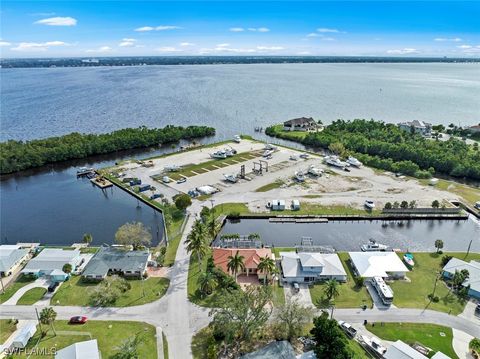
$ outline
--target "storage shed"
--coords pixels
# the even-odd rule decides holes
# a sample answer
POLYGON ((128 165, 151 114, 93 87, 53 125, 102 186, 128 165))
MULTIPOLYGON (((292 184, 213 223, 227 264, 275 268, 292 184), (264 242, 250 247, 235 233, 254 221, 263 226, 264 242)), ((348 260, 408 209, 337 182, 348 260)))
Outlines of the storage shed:
POLYGON ((33 336, 36 332, 36 324, 33 322, 28 322, 20 331, 14 339, 12 343, 12 347, 22 349, 26 346, 28 342, 33 336))

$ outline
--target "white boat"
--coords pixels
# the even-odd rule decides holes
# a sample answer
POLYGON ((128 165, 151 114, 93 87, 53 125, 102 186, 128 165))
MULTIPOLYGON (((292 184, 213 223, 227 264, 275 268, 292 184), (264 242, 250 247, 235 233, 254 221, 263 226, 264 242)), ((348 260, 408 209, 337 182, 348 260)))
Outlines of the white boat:
POLYGON ((210 153, 210 157, 216 159, 226 159, 227 157, 227 156, 225 152, 226 151, 220 150, 215 152, 211 154, 210 153))
POLYGON ((364 252, 375 252, 382 251, 382 252, 386 251, 389 247, 386 245, 377 243, 375 240, 371 239, 370 238, 369 243, 362 245, 361 246, 361 250, 364 252))
POLYGON ((235 155, 236 154, 236 150, 232 149, 227 149, 223 150, 223 151, 227 157, 231 157, 235 155))
POLYGON ((303 159, 307 159, 309 158, 309 154, 307 153, 303 153, 298 156, 303 159))
POLYGON ((82 167, 77 170, 77 175, 79 175, 79 176, 88 174, 95 171, 94 170, 93 168, 82 167))
POLYGON ((367 207, 369 209, 374 209, 375 207, 375 203, 371 200, 366 200, 364 204, 366 208, 367 207))
POLYGON ((355 167, 360 167, 364 164, 354 157, 348 157, 347 162, 349 164, 355 167))
POLYGON ((276 150, 277 147, 271 144, 269 144, 267 143, 264 148, 266 150, 276 150))
POLYGON ((304 182, 305 181, 305 177, 303 173, 301 172, 296 171, 294 175, 296 180, 300 182, 304 182))
POLYGON ((223 174, 225 180, 229 182, 236 183, 238 180, 237 175, 233 174, 223 174))
POLYGON ((272 155, 274 152, 273 150, 266 150, 263 154, 262 156, 264 157, 268 157, 272 155))
POLYGON ((339 156, 328 156, 326 157, 325 158, 325 162, 329 165, 342 168, 347 167, 350 165, 346 162, 342 161, 337 157, 339 156))
POLYGON ((412 254, 410 253, 406 253, 403 257, 404 262, 409 266, 412 267, 414 267, 414 258, 412 254))
POLYGON ((164 170, 168 172, 174 172, 179 171, 181 167, 177 165, 168 165, 164 167, 164 170))
POLYGON ((292 154, 290 157, 290 160, 297 161, 298 160, 297 156, 292 154))
POLYGON ((387 350, 381 343, 380 340, 374 337, 369 337, 362 335, 360 340, 364 343, 367 348, 367 350, 371 352, 377 357, 383 358, 383 356, 387 350))
POLYGON ((233 141, 237 143, 240 143, 241 141, 241 137, 239 135, 235 135, 233 138, 233 141))
POLYGON ((314 165, 310 165, 309 170, 308 168, 308 173, 313 176, 318 177, 322 175, 323 174, 323 170, 315 167, 314 165))
POLYGON ((172 180, 167 176, 163 176, 162 180, 164 183, 168 183, 172 180))

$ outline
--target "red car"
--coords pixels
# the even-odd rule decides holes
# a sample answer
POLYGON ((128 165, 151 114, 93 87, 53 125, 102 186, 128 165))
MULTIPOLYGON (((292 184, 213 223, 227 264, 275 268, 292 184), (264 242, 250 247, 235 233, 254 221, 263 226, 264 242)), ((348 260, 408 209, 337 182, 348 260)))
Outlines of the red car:
POLYGON ((85 324, 87 322, 88 318, 85 316, 75 316, 71 318, 70 317, 69 324, 85 324))

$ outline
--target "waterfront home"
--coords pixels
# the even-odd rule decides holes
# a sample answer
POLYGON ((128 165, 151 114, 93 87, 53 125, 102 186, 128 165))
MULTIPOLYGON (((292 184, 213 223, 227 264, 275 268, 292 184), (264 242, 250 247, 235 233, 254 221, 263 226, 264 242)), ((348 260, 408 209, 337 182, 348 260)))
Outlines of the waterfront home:
POLYGON ((397 125, 400 129, 410 133, 412 131, 423 136, 430 136, 431 134, 432 128, 432 124, 423 121, 417 120, 413 120, 415 121, 407 122, 402 122, 397 125))
POLYGON ((250 249, 236 248, 213 248, 213 258, 215 266, 219 268, 227 274, 231 274, 227 267, 229 261, 229 257, 234 257, 238 251, 239 255, 244 257, 243 261, 245 268, 236 274, 249 276, 250 275, 257 276, 259 280, 271 279, 269 275, 267 278, 266 274, 258 270, 258 266, 261 258, 268 257, 274 259, 276 259, 270 248, 254 248, 250 249))
POLYGON ((395 252, 349 252, 349 254, 353 268, 358 275, 365 278, 369 278, 378 277, 391 279, 404 278, 407 272, 409 271, 395 252))
POLYGON ((478 133, 480 133, 480 122, 479 124, 468 127, 468 131, 473 134, 478 133))
POLYGON ((3 277, 11 275, 22 263, 28 259, 29 255, 29 250, 23 248, 19 244, 15 245, 0 245, 0 275, 3 277))
POLYGON ((75 343, 62 349, 58 350, 55 356, 55 359, 82 359, 86 358, 91 359, 100 359, 101 357, 99 353, 97 339, 85 341, 75 343))
POLYGON ((452 279, 455 273, 455 271, 468 270, 469 276, 462 285, 465 287, 469 286, 468 295, 472 297, 480 300, 480 262, 474 260, 467 262, 457 258, 451 258, 449 262, 443 267, 442 272, 442 276, 447 279, 452 279))
POLYGON ((294 350, 291 344, 287 341, 274 341, 263 347, 254 352, 246 354, 240 357, 242 359, 295 359, 296 355, 294 350))
POLYGON ((343 282, 347 281, 347 274, 337 254, 333 253, 326 253, 304 252, 297 253, 293 252, 280 252, 282 273, 282 279, 284 282, 291 283, 295 282, 300 283, 310 283, 332 279, 343 282))
POLYGON ((34 258, 30 260, 21 272, 27 275, 33 275, 37 277, 42 277, 44 276, 55 282, 61 282, 67 280, 69 274, 62 271, 65 264, 70 264, 72 268, 72 273, 81 264, 82 260, 80 251, 76 249, 72 250, 67 250, 55 248, 45 248, 34 258))
POLYGON ((101 247, 97 253, 93 257, 86 266, 82 274, 83 278, 94 280, 102 280, 108 275, 116 274, 127 277, 132 277, 141 278, 146 272, 148 262, 150 258, 150 254, 148 250, 132 250, 121 247, 101 247))
POLYGON ((283 124, 283 130, 286 131, 312 131, 317 130, 319 126, 313 118, 300 117, 302 118, 297 118, 286 121, 283 124))
MULTIPOLYGON (((384 355, 384 359, 428 359, 428 357, 424 355, 407 344, 400 340, 396 340, 398 341, 392 343, 387 350, 384 355)), ((437 352, 434 356, 430 357, 433 359, 451 359, 441 352, 437 352)))

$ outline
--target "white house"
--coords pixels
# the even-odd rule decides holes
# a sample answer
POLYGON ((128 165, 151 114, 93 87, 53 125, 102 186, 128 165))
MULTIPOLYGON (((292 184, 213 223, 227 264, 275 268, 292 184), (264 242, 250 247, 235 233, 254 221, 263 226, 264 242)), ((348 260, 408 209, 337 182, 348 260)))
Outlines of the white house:
POLYGON ((419 134, 423 136, 430 136, 431 134, 432 128, 432 124, 424 122, 425 121, 413 120, 415 121, 407 122, 403 122, 398 124, 399 128, 407 132, 411 132, 413 128, 415 133, 419 134))
POLYGON ((99 353, 97 339, 80 342, 75 343, 60 350, 58 350, 55 356, 55 359, 99 359, 101 358, 99 353))
MULTIPOLYGON (((385 353, 383 357, 386 359, 428 359, 428 357, 419 352, 407 344, 400 340, 395 341, 397 342, 392 343, 385 353)), ((437 352, 431 359, 452 359, 441 352, 437 352)))
POLYGON ((352 266, 359 276, 366 278, 380 277, 383 278, 404 278, 407 272, 409 271, 395 252, 349 252, 352 264, 352 266))
POLYGON ((28 259, 29 254, 29 250, 22 248, 18 245, 0 245, 0 276, 8 276, 12 274, 24 261, 28 259))
POLYGON ((75 268, 81 264, 82 259, 79 250, 67 250, 55 248, 45 248, 34 258, 30 260, 22 271, 22 273, 36 276, 37 277, 45 276, 54 281, 63 281, 67 279, 68 275, 63 272, 63 266, 69 263, 72 267, 72 271, 75 271, 75 268))
POLYGON ((338 281, 346 281, 347 275, 343 266, 337 254, 333 253, 324 254, 326 253, 302 252, 298 253, 292 252, 280 252, 282 272, 282 278, 285 282, 290 283, 296 282, 301 283, 310 283, 324 280, 335 279, 338 281))

